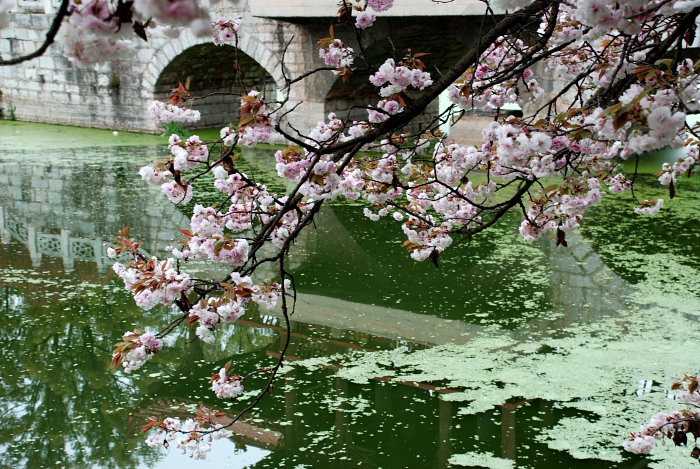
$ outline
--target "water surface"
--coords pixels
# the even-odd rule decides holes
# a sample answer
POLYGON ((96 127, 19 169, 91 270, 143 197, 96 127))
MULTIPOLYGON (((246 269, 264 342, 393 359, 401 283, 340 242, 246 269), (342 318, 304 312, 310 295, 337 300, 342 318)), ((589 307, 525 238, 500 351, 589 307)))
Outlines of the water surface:
MULTIPOLYGON (((518 240, 516 215, 479 238, 444 255, 439 269, 428 263, 414 263, 403 250, 400 226, 390 221, 370 222, 356 205, 339 204, 324 208, 316 227, 306 233, 290 255, 299 286, 299 303, 294 317, 290 363, 272 395, 240 425, 234 438, 219 443, 206 463, 197 464, 177 453, 147 449, 139 430, 148 416, 188 415, 201 403, 234 414, 237 406, 217 400, 207 386, 210 375, 230 359, 241 373, 271 364, 285 338, 278 312, 250 311, 240 322, 223 332, 214 346, 200 343, 186 330, 169 339, 162 353, 132 376, 107 369, 113 345, 127 329, 163 327, 174 316, 165 309, 140 312, 111 271, 104 247, 124 225, 155 255, 188 224, 188 210, 176 207, 137 177, 138 167, 163 154, 163 138, 0 121, 0 143, 4 147, 0 175, 0 303, 2 319, 0 358, 0 467, 37 468, 241 467, 288 468, 544 467, 678 467, 688 463, 685 449, 666 448, 654 458, 629 457, 618 449, 625 435, 658 409, 675 405, 663 392, 673 380, 698 370, 693 350, 700 336, 697 325, 700 291, 697 204, 698 184, 686 182, 660 218, 635 217, 628 203, 612 198, 596 209, 579 234, 570 236, 570 248, 555 247, 551 239, 530 245, 518 240)), ((259 178, 269 178, 273 165, 271 151, 245 155, 242 164, 259 178)), ((664 196, 652 175, 642 176, 644 196, 664 196)))

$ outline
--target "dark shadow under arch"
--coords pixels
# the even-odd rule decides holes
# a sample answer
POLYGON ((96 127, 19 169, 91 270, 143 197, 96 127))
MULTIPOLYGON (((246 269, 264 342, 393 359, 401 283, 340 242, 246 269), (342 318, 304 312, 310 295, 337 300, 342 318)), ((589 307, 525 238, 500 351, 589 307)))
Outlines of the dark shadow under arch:
POLYGON ((206 43, 190 47, 177 56, 163 69, 156 82, 154 89, 154 98, 162 100, 170 95, 172 89, 177 87, 179 82, 185 83, 189 78, 191 94, 196 97, 214 93, 226 92, 232 95, 216 95, 195 103, 192 107, 202 112, 202 120, 194 125, 198 127, 206 127, 223 126, 239 120, 240 96, 252 89, 264 92, 268 98, 275 99, 277 87, 272 77, 262 66, 249 56, 232 46, 217 46, 211 43, 206 43))
MULTIPOLYGON (((463 17, 460 23, 448 18, 424 18, 420 20, 402 18, 401 20, 393 19, 377 20, 370 45, 365 48, 371 64, 377 68, 389 57, 393 57, 397 63, 405 57, 410 49, 415 53, 427 53, 422 58, 434 80, 451 67, 468 50, 468 46, 479 29, 479 25, 475 23, 474 28, 465 27, 463 17), (459 25, 459 29, 454 28, 459 25)), ((366 72, 358 71, 345 82, 341 77, 336 80, 326 96, 325 107, 326 113, 335 112, 339 117, 354 120, 367 120, 366 107, 368 103, 376 103, 381 99, 378 88, 369 82, 369 76, 366 72)), ((416 124, 427 123, 438 114, 438 102, 433 102, 421 119, 416 120, 416 124)), ((356 59, 356 66, 360 67, 364 64, 356 59)))

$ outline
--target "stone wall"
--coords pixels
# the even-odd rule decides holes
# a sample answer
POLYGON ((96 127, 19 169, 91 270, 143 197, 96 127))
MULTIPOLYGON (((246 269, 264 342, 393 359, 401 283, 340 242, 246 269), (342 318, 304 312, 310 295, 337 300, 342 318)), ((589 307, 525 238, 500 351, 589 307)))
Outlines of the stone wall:
MULTIPOLYGON (((276 91, 283 89, 287 78, 294 78, 322 64, 317 51, 318 40, 328 35, 329 17, 318 17, 271 19, 273 15, 253 16, 247 0, 209 0, 210 9, 229 17, 244 17, 244 31, 237 46, 240 69, 234 70, 224 48, 218 48, 186 31, 173 40, 157 28, 149 31, 149 42, 138 41, 136 51, 109 63, 90 66, 75 65, 66 59, 60 47, 54 43, 43 56, 16 66, 0 67, 0 89, 6 114, 9 106, 14 106, 16 119, 21 120, 125 130, 156 132, 162 131, 146 109, 153 99, 164 99, 177 83, 193 76, 193 94, 206 94, 223 89, 234 92, 241 89, 240 85, 262 87, 269 98, 287 98, 287 109, 295 109, 282 125, 305 133, 330 112, 342 111, 341 117, 366 119, 366 111, 355 107, 378 98, 375 88, 364 79, 354 78, 346 83, 330 73, 317 73, 294 85, 287 96, 276 91)), ((449 67, 472 43, 479 28, 476 20, 463 17, 422 17, 381 19, 366 35, 366 47, 372 61, 380 65, 389 50, 395 49, 396 60, 401 60, 411 45, 423 44, 429 55, 424 58, 434 76, 449 67)), ((37 13, 41 6, 34 0, 35 7, 13 13, 11 26, 0 31, 0 54, 7 59, 34 51, 42 41, 53 15, 37 13)), ((239 104, 238 97, 220 95, 195 104, 205 118, 198 126, 218 126, 237 119, 239 104)), ((428 123, 438 114, 436 103, 421 119, 428 123)), ((436 7, 434 14, 443 11, 436 7)))
MULTIPOLYGON (((158 132, 159 128, 146 109, 154 98, 163 98, 163 88, 157 89, 159 78, 168 65, 184 52, 210 40, 196 37, 189 31, 183 32, 179 38, 171 39, 157 28, 149 31, 149 42, 137 42, 136 51, 110 63, 88 66, 74 64, 66 59, 59 45, 53 43, 44 55, 16 66, 0 67, 0 85, 4 109, 14 105, 17 119, 22 120, 113 129, 158 132)), ((281 51, 287 47, 285 62, 289 76, 294 76, 312 64, 304 50, 306 35, 299 25, 251 17, 244 1, 212 2, 227 17, 244 17, 246 32, 237 47, 253 69, 242 72, 267 76, 268 90, 272 92, 284 83, 281 64, 281 51), (287 46, 290 36, 296 38, 287 46)), ((11 13, 11 26, 0 31, 0 53, 5 58, 11 58, 31 52, 41 44, 52 19, 52 15, 28 12, 11 13)), ((295 88, 290 96, 290 106, 305 101, 298 109, 304 123, 314 121, 304 116, 305 111, 314 114, 316 121, 321 114, 313 103, 318 89, 305 84, 295 88), (311 99, 305 99, 311 91, 311 99)), ((237 103, 219 98, 197 106, 206 113, 209 105, 217 123, 234 111, 237 103)), ((214 88, 204 88, 199 91, 209 92, 214 88)), ((215 122, 204 122, 211 126, 215 122)))
MULTIPOLYGON (((0 67, 0 88, 3 94, 4 107, 16 106, 15 116, 21 120, 98 127, 137 130, 143 126, 135 121, 129 109, 142 104, 143 100, 139 88, 138 77, 139 64, 134 62, 117 62, 90 68, 79 68, 72 65, 63 55, 58 46, 52 45, 44 56, 28 61, 20 66, 0 67)), ((2 34, 12 34, 11 38, 4 37, 0 39, 0 52, 5 57, 12 57, 33 51, 42 41, 51 19, 50 15, 26 13, 14 15, 14 26, 2 34)))

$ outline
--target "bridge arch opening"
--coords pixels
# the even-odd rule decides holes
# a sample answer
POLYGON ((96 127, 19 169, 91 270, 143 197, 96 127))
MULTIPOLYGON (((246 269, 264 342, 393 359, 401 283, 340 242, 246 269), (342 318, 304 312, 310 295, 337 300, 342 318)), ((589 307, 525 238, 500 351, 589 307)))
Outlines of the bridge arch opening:
POLYGON ((196 45, 188 48, 178 55, 162 70, 154 86, 154 98, 163 101, 171 94, 171 90, 177 87, 179 82, 185 83, 190 80, 190 93, 195 97, 211 95, 205 99, 196 101, 192 107, 200 111, 203 119, 187 127, 209 127, 224 126, 239 120, 240 96, 253 89, 263 92, 265 96, 274 100, 277 92, 277 86, 272 76, 255 60, 240 50, 228 45, 218 46, 210 43, 196 45))
MULTIPOLYGON (((480 28, 478 23, 465 28, 463 18, 456 19, 444 18, 398 19, 387 18, 382 21, 378 20, 373 27, 374 36, 369 38, 372 42, 364 48, 371 63, 378 68, 388 57, 393 57, 396 63, 402 61, 409 52, 428 54, 419 58, 426 64, 426 69, 435 80, 452 67, 468 50, 480 28)), ((366 74, 358 74, 345 81, 340 77, 335 80, 326 96, 325 105, 325 113, 334 112, 340 117, 355 120, 367 120, 368 116, 366 108, 367 104, 376 104, 381 98, 379 88, 370 83, 366 74)), ((432 128, 438 126, 435 120, 446 106, 436 99, 419 118, 415 119, 406 130, 416 131, 430 124, 432 128)))

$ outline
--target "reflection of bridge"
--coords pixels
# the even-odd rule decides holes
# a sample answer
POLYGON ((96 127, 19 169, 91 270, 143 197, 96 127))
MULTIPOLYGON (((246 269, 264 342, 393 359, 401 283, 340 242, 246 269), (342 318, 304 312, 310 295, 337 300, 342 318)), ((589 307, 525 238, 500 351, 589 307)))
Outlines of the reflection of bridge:
MULTIPOLYGON (((103 149, 116 154, 100 155, 100 166, 89 166, 92 156, 88 154, 83 162, 74 157, 48 165, 43 161, 4 162, 0 182, 7 189, 0 197, 0 234, 4 243, 12 236, 27 245, 35 263, 45 256, 63 257, 66 269, 77 259, 96 262, 102 270, 106 264, 102 243, 126 223, 145 236, 148 249, 164 245, 187 220, 183 213, 168 203, 162 195, 154 196, 157 190, 130 178, 119 178, 120 173, 134 174, 133 165, 119 158, 119 149, 103 149), (129 209, 118 213, 115 201, 129 209)), ((293 319, 293 339, 289 354, 294 357, 303 358, 360 349, 368 350, 401 346, 416 348, 450 342, 463 343, 482 333, 483 325, 420 314, 396 307, 390 308, 302 292, 293 319)), ((570 234, 568 249, 543 244, 551 285, 544 291, 559 314, 551 318, 532 318, 521 328, 503 334, 529 336, 579 321, 595 320, 596 315, 613 315, 621 309, 622 298, 628 287, 624 281, 612 272, 581 238, 570 234)), ((241 442, 273 451, 270 458, 297 451, 313 434, 303 419, 309 403, 308 393, 324 392, 341 400, 352 395, 350 383, 338 379, 318 392, 317 387, 294 382, 294 372, 281 378, 295 383, 284 389, 281 413, 289 424, 277 428, 265 421, 243 421, 236 429, 241 442)), ((342 254, 363 265, 374 261, 332 211, 333 207, 328 207, 319 223, 328 230, 308 230, 295 248, 298 262, 314 265, 318 245, 343 246, 342 254)), ((271 311, 269 316, 256 317, 254 312, 222 334, 220 345, 224 348, 202 347, 203 357, 216 361, 230 357, 239 337, 248 334, 254 337, 243 344, 257 351, 278 343, 285 331, 279 327, 279 312, 271 311)), ((456 404, 445 400, 427 399, 422 408, 427 416, 420 422, 439 435, 431 455, 438 467, 445 467, 454 450, 452 442, 459 432, 453 423, 456 404)), ((492 414, 476 414, 470 423, 482 439, 501 438, 501 457, 515 458, 518 421, 526 411, 516 403, 504 403, 500 408, 500 423, 494 423, 492 414)), ((343 407, 328 413, 323 423, 335 442, 365 455, 369 467, 381 457, 359 437, 357 425, 343 407)), ((395 399, 397 390, 376 380, 365 393, 378 416, 401 413, 403 404, 395 399)), ((158 413, 169 414, 163 402, 147 403, 134 422, 139 425, 141 417, 158 413)), ((394 442, 394 435, 381 441, 386 453, 405 454, 394 442)), ((438 388, 429 384, 404 382, 397 387, 404 391, 409 386, 435 392, 438 388)), ((556 411, 545 403, 537 404, 539 413, 550 420, 556 411)))
POLYGON ((157 252, 177 235, 177 229, 188 224, 187 217, 158 193, 157 188, 148 186, 132 176, 121 178, 115 176, 123 173, 136 174, 137 165, 125 162, 122 157, 131 154, 132 149, 102 148, 96 156, 94 149, 61 150, 58 158, 52 153, 43 154, 44 161, 33 160, 31 154, 18 153, 15 160, 4 161, 0 181, 4 189, 0 197, 0 234, 3 243, 9 243, 13 237, 26 246, 34 266, 38 268, 43 256, 62 258, 65 270, 71 273, 77 260, 94 262, 101 274, 112 263, 106 255, 105 242, 112 243, 123 226, 131 226, 133 235, 147 240, 144 246, 148 252, 157 252), (89 165, 92 158, 104 159, 99 167, 89 165), (115 199, 124 202, 123 208, 114 205, 115 199), (73 157, 84 159, 79 164, 73 157))
MULTIPOLYGON (((99 169, 86 164, 77 165, 68 158, 61 164, 47 164, 4 162, 0 182, 6 188, 5 195, 0 195, 0 232, 4 243, 12 236, 25 244, 36 266, 43 256, 62 257, 66 271, 72 271, 75 259, 94 262, 101 273, 110 262, 105 255, 104 241, 112 239, 123 226, 131 226, 133 235, 142 240, 147 251, 157 253, 177 235, 177 230, 188 225, 187 217, 153 188, 138 181, 116 178, 117 173, 134 173, 134 167, 119 158, 121 150, 104 148, 100 157, 105 162, 99 169), (128 207, 120 213, 115 203, 118 199, 120 207, 128 207)), ((484 330, 481 324, 417 313, 396 307, 377 306, 343 299, 340 291, 332 297, 300 291, 294 320, 302 324, 313 324, 328 328, 331 334, 342 337, 350 332, 426 345, 467 342, 484 330)), ((583 320, 592 320, 599 315, 613 315, 622 308, 621 298, 628 288, 625 282, 610 270, 579 236, 570 235, 570 248, 545 246, 550 273, 550 287, 544 292, 559 314, 554 318, 542 319, 535 317, 528 321, 528 327, 516 330, 511 334, 526 334, 583 320)), ((306 230, 294 249, 293 264, 314 265, 314 257, 326 255, 317 251, 318 246, 343 246, 343 254, 368 269, 376 269, 375 261, 358 243, 330 207, 326 207, 319 222, 325 230, 306 230)), ((88 162, 93 155, 86 155, 88 162)))
MULTIPOLYGON (((168 417, 178 417, 183 420, 193 417, 200 402, 191 401, 180 398, 176 399, 160 398, 149 402, 134 412, 130 417, 126 432, 127 436, 131 438, 139 436, 144 425, 148 418, 153 417, 160 419, 168 417)), ((273 430, 269 426, 274 426, 274 422, 261 422, 257 419, 252 423, 250 418, 243 418, 229 427, 233 434, 233 439, 241 443, 253 445, 270 450, 278 449, 283 443, 284 435, 280 428, 273 430)), ((225 425, 233 420, 229 417, 213 417, 213 422, 218 425, 225 425)))

